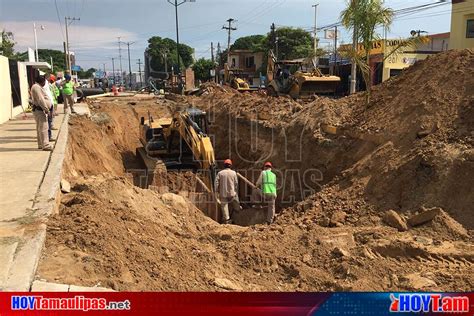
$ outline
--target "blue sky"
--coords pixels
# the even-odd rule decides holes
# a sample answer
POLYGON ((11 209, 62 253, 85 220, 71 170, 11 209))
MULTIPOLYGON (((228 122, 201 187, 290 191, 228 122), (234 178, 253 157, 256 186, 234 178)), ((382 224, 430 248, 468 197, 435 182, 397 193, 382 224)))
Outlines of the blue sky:
MULTIPOLYGON (((54 0, 0 0, 0 27, 14 32, 18 50, 25 50, 27 46, 34 47, 33 22, 38 25, 38 48, 48 48, 61 49, 64 36, 64 16, 78 17, 82 20, 71 23, 70 30, 71 51, 76 53, 77 63, 84 68, 101 67, 106 63, 106 69, 111 71, 111 57, 118 57, 117 37, 120 36, 122 41, 136 42, 131 46, 132 69, 138 69, 137 58, 143 59, 143 52, 147 44, 147 39, 154 35, 176 39, 174 7, 165 0, 133 0, 128 1, 96 0, 56 0, 57 11, 54 0), (44 26, 44 30, 39 29, 40 24, 44 26)), ((238 30, 232 33, 233 40, 241 36, 267 33, 271 24, 299 27, 310 29, 314 22, 313 3, 319 3, 318 12, 318 26, 328 25, 339 20, 340 11, 345 7, 345 0, 197 0, 193 3, 185 3, 179 7, 180 29, 180 41, 195 48, 197 58, 202 57, 210 58, 210 42, 219 42, 225 47, 227 40, 227 34, 222 28, 228 18, 236 18, 238 30)), ((389 38, 407 37, 412 29, 420 29, 432 34, 449 32, 451 3, 439 7, 397 18, 388 34, 389 38)), ((404 8, 429 3, 439 2, 437 0, 385 0, 386 5, 394 9, 404 8)), ((350 42, 350 34, 342 29, 341 43, 350 42)), ((127 54, 123 49, 122 54, 125 69, 127 54)), ((323 39, 321 45, 330 45, 323 39)), ((318 36, 323 37, 324 33, 320 32, 318 36)))

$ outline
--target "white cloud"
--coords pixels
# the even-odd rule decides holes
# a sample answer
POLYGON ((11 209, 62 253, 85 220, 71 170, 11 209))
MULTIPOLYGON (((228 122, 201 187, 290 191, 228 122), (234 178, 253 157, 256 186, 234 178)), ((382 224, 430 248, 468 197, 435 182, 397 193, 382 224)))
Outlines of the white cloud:
MULTIPOLYGON (((63 31, 62 33, 58 22, 44 21, 24 21, 20 22, 14 21, 0 21, 0 29, 4 29, 13 32, 17 51, 24 51, 28 47, 34 48, 34 39, 33 22, 36 22, 38 45, 39 48, 46 48, 62 50, 65 39, 64 23, 62 23, 63 31), (43 31, 40 26, 44 27, 43 31)), ((133 41, 137 39, 136 34, 119 28, 96 27, 83 25, 79 22, 75 21, 69 28, 69 38, 71 51, 104 50, 117 49, 117 36, 121 36, 122 41, 133 41)))

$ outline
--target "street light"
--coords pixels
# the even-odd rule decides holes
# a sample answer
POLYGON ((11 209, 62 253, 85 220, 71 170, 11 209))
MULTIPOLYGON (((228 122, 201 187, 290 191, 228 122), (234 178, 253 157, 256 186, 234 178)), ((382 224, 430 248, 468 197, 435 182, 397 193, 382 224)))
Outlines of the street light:
POLYGON ((179 3, 178 0, 167 0, 168 2, 169 3, 175 7, 176 25, 176 35, 177 41, 176 39, 177 47, 176 45, 177 51, 177 57, 178 61, 177 68, 177 72, 179 75, 180 71, 180 63, 179 44, 179 32, 178 13, 178 6, 179 6, 187 2, 195 2, 195 0, 181 0, 179 3))
MULTIPOLYGON (((39 61, 38 48, 37 33, 36 24, 35 22, 33 23, 34 31, 35 48, 35 61, 37 62, 39 61)), ((43 25, 41 25, 40 28, 42 30, 44 30, 45 29, 43 25)))

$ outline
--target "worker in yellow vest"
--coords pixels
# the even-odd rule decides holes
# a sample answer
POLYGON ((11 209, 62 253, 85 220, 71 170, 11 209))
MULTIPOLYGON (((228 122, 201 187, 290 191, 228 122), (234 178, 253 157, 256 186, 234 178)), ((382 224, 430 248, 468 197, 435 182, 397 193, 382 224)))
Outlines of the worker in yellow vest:
POLYGON ((73 96, 75 87, 74 88, 74 83, 71 79, 71 76, 68 74, 65 75, 65 79, 66 80, 61 83, 62 92, 64 103, 64 111, 66 114, 66 108, 70 108, 71 113, 77 113, 74 109, 74 100, 73 96))
POLYGON ((277 179, 276 175, 272 171, 272 167, 273 167, 271 162, 266 162, 264 165, 264 169, 261 173, 257 181, 256 186, 262 190, 263 201, 267 204, 268 209, 267 211, 266 224, 272 224, 275 216, 275 203, 277 195, 277 179))

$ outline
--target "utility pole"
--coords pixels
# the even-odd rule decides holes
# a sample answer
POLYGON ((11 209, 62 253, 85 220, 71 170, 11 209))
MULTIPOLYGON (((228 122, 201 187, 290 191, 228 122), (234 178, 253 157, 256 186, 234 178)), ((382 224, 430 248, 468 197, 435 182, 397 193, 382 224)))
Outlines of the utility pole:
POLYGON ((178 7, 186 2, 195 2, 195 0, 181 0, 179 3, 178 0, 167 0, 168 2, 169 3, 175 7, 175 11, 176 29, 176 41, 177 57, 178 61, 177 68, 177 72, 179 75, 180 71, 180 62, 179 43, 179 28, 178 11, 178 7))
POLYGON ((37 36, 36 23, 34 22, 33 24, 34 28, 34 32, 35 48, 35 61, 37 62, 39 61, 38 52, 38 47, 37 36))
MULTIPOLYGON (((350 95, 356 92, 356 85, 357 77, 356 79, 357 73, 357 68, 355 59, 352 59, 351 70, 350 95)), ((358 48, 358 44, 357 25, 353 25, 353 46, 354 54, 357 52, 358 48)), ((352 0, 351 4, 354 8, 355 9, 357 5, 357 0, 352 0)))
POLYGON ((112 58, 112 64, 113 80, 113 84, 115 85, 117 84, 115 74, 115 67, 114 62, 115 58, 112 57, 111 60, 112 58))
POLYGON ((132 72, 131 67, 130 50, 130 45, 134 44, 136 42, 125 42, 123 43, 127 45, 128 56, 129 70, 129 88, 131 91, 132 87, 132 72))
POLYGON ((161 51, 160 52, 163 58, 164 62, 164 66, 166 74, 168 74, 168 70, 167 57, 168 51, 165 49, 161 51))
POLYGON ((121 37, 117 37, 118 39, 119 58, 119 63, 120 73, 119 80, 121 85, 123 81, 122 79, 123 73, 122 63, 121 46, 121 40, 120 42, 121 37))
POLYGON ((228 36, 227 55, 227 63, 230 68, 230 49, 231 31, 237 30, 237 28, 232 26, 232 24, 235 20, 236 23, 236 20, 232 18, 230 18, 226 21, 228 22, 228 26, 223 26, 222 29, 224 29, 228 31, 228 36))
POLYGON ((66 38, 66 43, 67 61, 67 65, 66 65, 69 71, 69 74, 73 75, 72 74, 72 69, 70 54, 70 50, 68 32, 68 26, 74 22, 75 21, 80 21, 80 18, 78 18, 72 17, 74 18, 69 17, 65 17, 66 38), (71 21, 69 24, 68 21, 71 21))
POLYGON ((274 50, 276 51, 276 28, 274 23, 272 23, 271 28, 271 41, 273 45, 272 45, 274 50))
POLYGON ((317 9, 319 5, 320 4, 316 4, 311 6, 315 9, 314 22, 314 44, 313 42, 314 55, 313 62, 315 66, 317 66, 319 59, 317 56, 318 41, 317 36, 317 9))
POLYGON ((137 63, 139 68, 139 74, 140 84, 139 86, 141 89, 142 85, 142 80, 141 67, 142 63, 140 59, 139 58, 137 63))
POLYGON ((215 73, 216 67, 214 55, 214 49, 213 42, 211 42, 211 54, 212 68, 213 66, 212 70, 214 71, 214 75, 212 79, 213 82, 215 82, 215 73))
POLYGON ((218 64, 220 67, 221 63, 221 57, 222 53, 221 49, 220 42, 218 42, 217 47, 217 56, 216 56, 218 59, 218 64))
POLYGON ((338 29, 336 25, 335 28, 334 45, 334 69, 333 71, 335 76, 337 73, 337 47, 338 33, 337 35, 338 29))
POLYGON ((66 69, 69 69, 68 64, 68 55, 66 42, 63 42, 64 52, 65 61, 65 65, 66 69))

